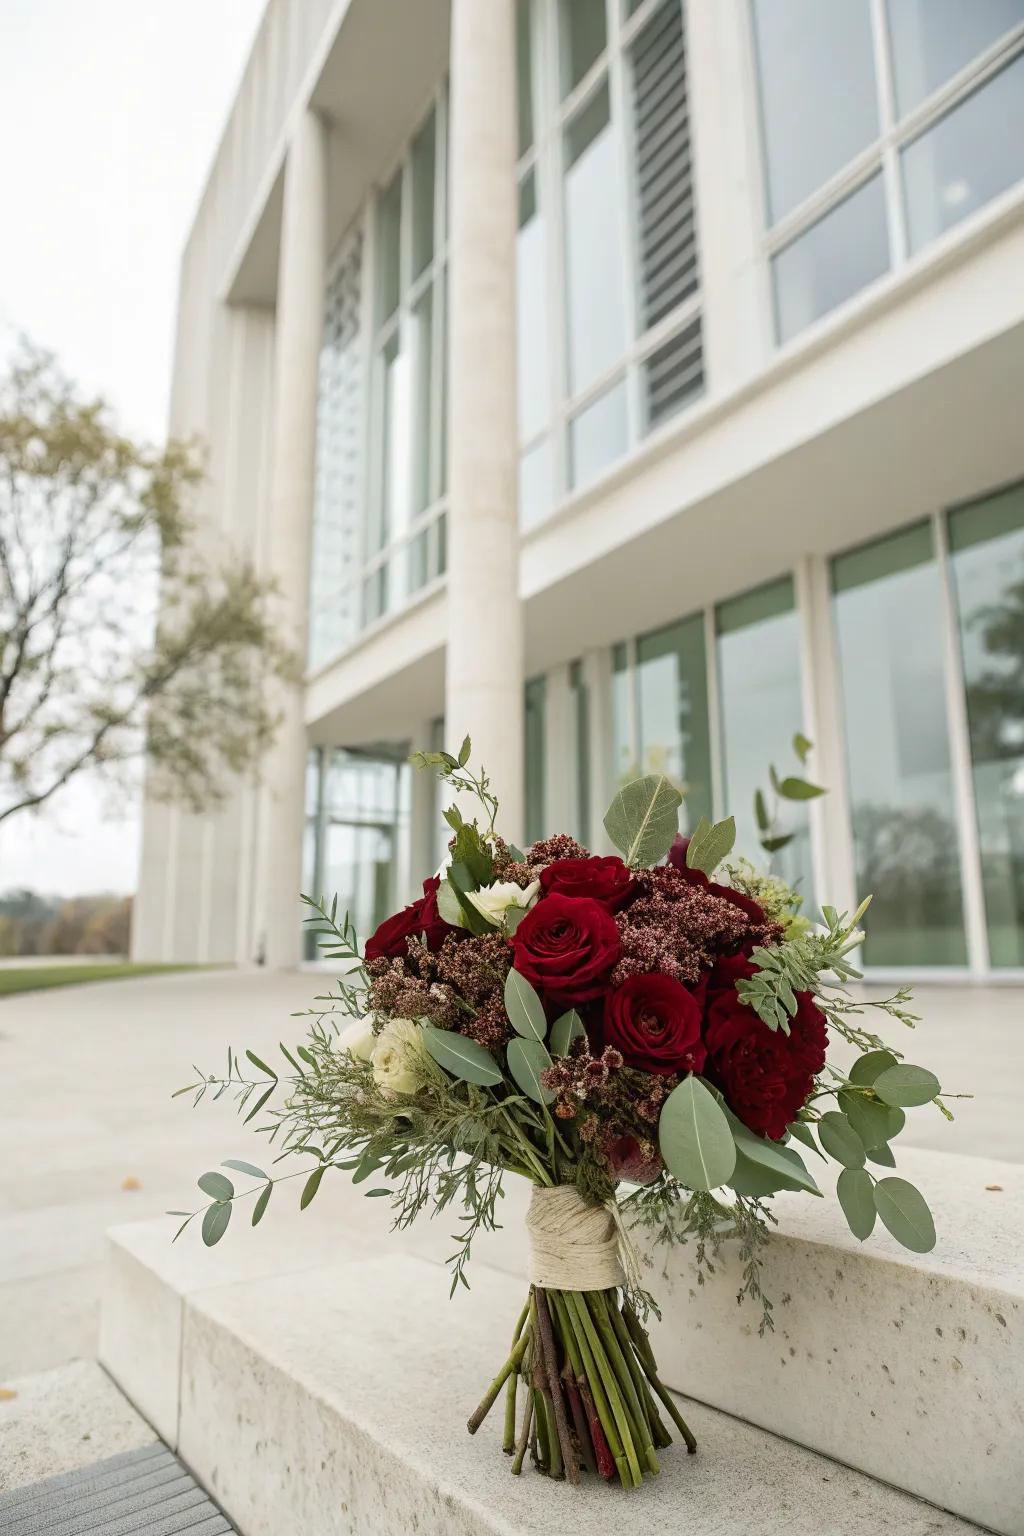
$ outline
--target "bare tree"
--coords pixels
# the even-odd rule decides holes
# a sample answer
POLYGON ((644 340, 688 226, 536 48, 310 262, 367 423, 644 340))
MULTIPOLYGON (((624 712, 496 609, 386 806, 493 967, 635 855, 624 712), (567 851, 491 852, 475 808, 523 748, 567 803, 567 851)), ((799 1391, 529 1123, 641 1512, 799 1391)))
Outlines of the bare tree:
POLYGON ((200 538, 192 508, 203 474, 196 446, 173 441, 156 451, 117 432, 104 402, 83 400, 51 358, 25 345, 0 381, 0 821, 42 805, 86 768, 113 772, 147 754, 150 792, 198 810, 225 797, 233 774, 253 767, 273 738, 276 722, 266 683, 295 677, 297 662, 280 637, 273 613, 274 591, 250 566, 200 538))

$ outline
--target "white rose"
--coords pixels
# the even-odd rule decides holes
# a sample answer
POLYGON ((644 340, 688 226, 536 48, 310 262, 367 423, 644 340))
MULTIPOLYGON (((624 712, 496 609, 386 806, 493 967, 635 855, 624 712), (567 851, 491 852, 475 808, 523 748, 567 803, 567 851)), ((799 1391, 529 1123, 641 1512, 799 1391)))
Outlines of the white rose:
POLYGON ((359 1062, 370 1063, 377 1039, 367 1020, 356 1020, 347 1026, 339 1036, 338 1045, 340 1049, 347 1050, 352 1057, 359 1062))
POLYGON ((535 880, 524 888, 513 882, 498 882, 474 892, 467 893, 467 898, 488 923, 496 927, 502 926, 507 912, 514 907, 526 911, 537 899, 540 888, 540 880, 535 880))
POLYGON ((423 1044, 421 1027, 412 1019, 396 1018, 386 1021, 380 1034, 375 1039, 371 1057, 373 1077, 379 1087, 393 1094, 413 1094, 426 1084, 430 1076, 429 1060, 423 1044))

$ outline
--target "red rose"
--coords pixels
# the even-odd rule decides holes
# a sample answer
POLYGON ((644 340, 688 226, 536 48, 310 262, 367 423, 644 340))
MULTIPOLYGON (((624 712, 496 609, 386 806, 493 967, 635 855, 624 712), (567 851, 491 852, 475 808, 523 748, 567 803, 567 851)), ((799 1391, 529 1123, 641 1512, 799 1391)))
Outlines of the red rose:
POLYGON ((751 1131, 778 1140, 806 1102, 815 1077, 824 1065, 828 1038, 824 1017, 809 992, 797 993, 797 1013, 790 1021, 790 1034, 771 1029, 737 995, 734 986, 710 992, 704 1039, 708 1055, 706 1075, 720 1087, 730 1108, 751 1131))
POLYGON ((690 838, 677 835, 668 853, 668 862, 682 873, 688 884, 707 888, 711 894, 729 902, 743 911, 753 925, 762 926, 767 923, 766 915, 758 903, 738 890, 712 881, 701 870, 687 867, 686 859, 690 838))
POLYGON ((439 877, 431 877, 423 882, 423 895, 401 911, 384 920, 367 942, 365 948, 365 959, 402 958, 407 952, 407 942, 410 937, 422 936, 431 952, 438 950, 448 934, 459 932, 440 917, 437 907, 437 894, 440 884, 439 877))
POLYGON ((618 910, 633 889, 633 878, 627 866, 616 855, 595 857, 559 859, 549 864, 540 873, 540 884, 545 895, 554 894, 577 898, 588 897, 601 903, 611 911, 618 910))
POLYGON ((448 934, 463 934, 465 930, 458 929, 447 923, 439 914, 437 902, 437 895, 441 882, 439 876, 433 876, 423 882, 423 898, 413 905, 419 905, 423 936, 428 949, 432 952, 439 950, 448 934))
POLYGON ((550 894, 539 901, 520 922, 511 940, 515 967, 543 996, 560 1005, 569 1006, 600 997, 607 976, 618 960, 620 951, 619 933, 614 919, 606 908, 591 898, 550 894))
POLYGON ((705 1050, 700 1038, 702 1010, 696 998, 677 980, 661 973, 632 975, 607 998, 604 1022, 604 1043, 620 1050, 627 1066, 662 1075, 685 1071, 700 1071, 704 1066, 705 1050))

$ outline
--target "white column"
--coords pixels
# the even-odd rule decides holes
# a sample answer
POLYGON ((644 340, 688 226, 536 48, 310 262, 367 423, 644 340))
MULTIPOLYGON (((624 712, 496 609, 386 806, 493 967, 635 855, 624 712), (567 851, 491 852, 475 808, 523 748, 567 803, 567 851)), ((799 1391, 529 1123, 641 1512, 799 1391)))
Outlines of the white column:
MULTIPOLYGON (((325 280, 326 127, 320 118, 308 111, 298 120, 286 164, 276 315, 275 367, 269 519, 268 567, 278 583, 282 599, 280 610, 289 642, 303 660, 306 652, 309 571, 314 491, 315 422, 325 280)), ((281 689, 276 702, 283 716, 278 735, 264 765, 268 802, 259 851, 261 907, 267 964, 274 966, 294 965, 300 960, 300 887, 305 805, 306 738, 301 684, 281 689)))
POLYGON ((501 825, 506 836, 517 841, 523 832, 523 678, 521 606, 518 591, 517 455, 515 288, 516 186, 514 5, 508 0, 453 0, 451 14, 451 98, 450 125, 451 244, 449 284, 451 402, 449 426, 448 606, 445 744, 456 752, 465 733, 473 736, 474 762, 486 766, 502 802, 501 825))

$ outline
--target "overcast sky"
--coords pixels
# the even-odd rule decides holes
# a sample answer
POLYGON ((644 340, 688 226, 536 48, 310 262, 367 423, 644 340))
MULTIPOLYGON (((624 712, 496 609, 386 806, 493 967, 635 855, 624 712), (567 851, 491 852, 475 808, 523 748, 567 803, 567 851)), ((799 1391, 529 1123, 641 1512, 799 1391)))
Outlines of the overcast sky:
MULTIPOLYGON (((166 432, 179 256, 266 0, 0 0, 0 142, 4 147, 5 212, 0 243, 0 350, 6 352, 19 332, 55 352, 73 378, 110 398, 126 428, 155 440, 166 432)), ((109 799, 87 786, 68 790, 42 817, 13 819, 0 834, 0 891, 24 884, 42 892, 132 891, 136 883, 138 809, 113 819, 109 799)))

